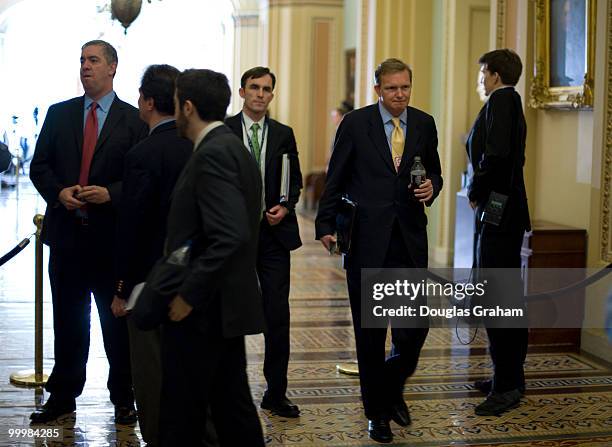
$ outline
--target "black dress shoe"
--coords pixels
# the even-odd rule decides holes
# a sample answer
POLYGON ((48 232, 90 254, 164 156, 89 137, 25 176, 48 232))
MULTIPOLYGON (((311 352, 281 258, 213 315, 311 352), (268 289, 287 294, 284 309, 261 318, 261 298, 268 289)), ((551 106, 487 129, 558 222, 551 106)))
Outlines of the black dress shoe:
POLYGON ((114 419, 116 424, 125 425, 134 425, 137 421, 137 413, 135 409, 133 404, 128 405, 115 405, 115 415, 114 419))
POLYGON ((399 425, 405 427, 411 424, 411 419, 409 411, 407 405, 403 402, 399 402, 391 407, 391 419, 399 425))
MULTIPOLYGON (((486 379, 482 380, 476 380, 473 385, 475 389, 476 389, 487 395, 491 392, 492 388, 493 381, 490 379, 486 379)), ((525 393, 525 384, 519 386, 518 390, 523 396, 525 393)))
POLYGON ((260 405, 262 409, 268 410, 277 415, 282 417, 291 418, 295 418, 299 417, 300 413, 299 407, 291 402, 288 398, 284 397, 280 399, 272 399, 264 396, 262 400, 260 405))
POLYGON ((481 416, 498 416, 509 410, 519 406, 522 393, 517 389, 506 392, 499 393, 497 392, 491 392, 487 397, 484 402, 475 407, 475 414, 481 416))
POLYGON ((483 379, 481 380, 476 380, 473 385, 475 389, 487 395, 491 392, 492 386, 492 380, 490 379, 483 379))
POLYGON ((64 399, 54 398, 52 394, 47 401, 42 407, 42 408, 31 413, 30 418, 32 424, 46 423, 54 420, 63 415, 74 412, 76 408, 76 404, 74 399, 64 399))
POLYGON ((393 434, 390 428, 389 420, 380 418, 378 419, 373 419, 368 421, 368 432, 371 439, 380 443, 389 443, 393 441, 393 434))

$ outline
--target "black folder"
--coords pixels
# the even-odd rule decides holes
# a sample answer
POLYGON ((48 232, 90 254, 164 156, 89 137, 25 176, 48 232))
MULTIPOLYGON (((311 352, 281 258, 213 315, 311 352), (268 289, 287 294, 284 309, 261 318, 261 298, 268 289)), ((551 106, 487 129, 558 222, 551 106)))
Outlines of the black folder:
POLYGON ((357 210, 357 203, 351 200, 345 195, 341 199, 338 208, 338 212, 336 217, 336 221, 337 243, 339 251, 344 254, 349 254, 351 243, 352 233, 357 210))

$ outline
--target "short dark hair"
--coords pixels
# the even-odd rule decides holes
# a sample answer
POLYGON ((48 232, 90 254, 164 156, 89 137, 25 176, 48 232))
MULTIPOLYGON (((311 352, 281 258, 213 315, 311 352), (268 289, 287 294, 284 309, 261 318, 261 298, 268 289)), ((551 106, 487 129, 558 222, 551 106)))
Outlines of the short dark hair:
POLYGON ((374 74, 375 76, 375 84, 380 85, 381 78, 383 75, 396 73, 399 72, 408 71, 410 80, 412 83, 412 70, 410 66, 402 61, 398 59, 394 58, 389 58, 382 62, 376 69, 374 74))
POLYGON ((257 66, 250 69, 244 72, 241 78, 241 88, 245 88, 248 80, 252 78, 257 79, 262 77, 266 75, 270 75, 272 82, 272 89, 275 89, 276 78, 273 72, 272 73, 268 67, 257 66))
POLYGON ((153 98, 155 109, 160 113, 166 115, 174 115, 174 92, 176 79, 180 71, 174 67, 166 64, 160 65, 151 65, 145 71, 142 77, 140 91, 145 99, 153 98))
POLYGON ((188 99, 192 102, 196 109, 200 118, 204 121, 223 121, 230 102, 231 92, 227 77, 221 73, 206 69, 188 69, 179 74, 176 80, 176 92, 180 108, 188 99))
POLYGON ((503 84, 514 86, 518 83, 522 72, 522 63, 520 58, 517 53, 510 49, 498 49, 486 53, 481 56, 478 62, 485 65, 487 70, 491 73, 498 73, 503 84))
POLYGON ((108 64, 118 63, 118 57, 116 49, 109 43, 103 40, 92 40, 85 43, 81 48, 82 50, 89 46, 101 46, 103 49, 104 56, 108 64))

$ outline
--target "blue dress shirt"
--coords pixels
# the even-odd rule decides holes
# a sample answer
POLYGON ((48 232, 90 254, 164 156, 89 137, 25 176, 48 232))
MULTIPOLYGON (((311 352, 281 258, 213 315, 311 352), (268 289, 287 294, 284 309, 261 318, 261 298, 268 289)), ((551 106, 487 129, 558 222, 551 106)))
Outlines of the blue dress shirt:
MULTIPOLYGON (((109 110, 116 95, 113 90, 96 102, 98 103, 98 107, 96 112, 98 121, 98 138, 108 115, 109 110)), ((85 129, 85 125, 86 121, 93 99, 85 95, 84 103, 83 122, 83 129, 85 129)))

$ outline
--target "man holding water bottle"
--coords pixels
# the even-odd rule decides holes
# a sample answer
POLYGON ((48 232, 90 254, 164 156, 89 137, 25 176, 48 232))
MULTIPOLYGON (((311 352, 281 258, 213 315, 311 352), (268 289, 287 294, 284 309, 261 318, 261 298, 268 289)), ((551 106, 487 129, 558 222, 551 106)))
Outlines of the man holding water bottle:
POLYGON ((428 327, 392 328, 393 351, 389 358, 385 359, 386 328, 362 328, 361 313, 361 268, 426 268, 428 259, 425 206, 430 206, 442 188, 441 168, 437 148, 438 140, 434 118, 418 109, 408 106, 412 87, 412 71, 408 65, 397 59, 386 59, 375 71, 375 90, 379 98, 378 102, 346 114, 338 129, 328 170, 325 190, 321 199, 316 220, 316 236, 328 250, 336 243, 336 219, 341 198, 346 196, 357 205, 350 242, 350 251, 344 256, 359 367, 362 398, 370 437, 377 442, 391 442, 393 438, 389 423, 391 419, 403 427, 410 424, 410 415, 403 398, 404 381, 415 371, 420 351, 428 331, 428 327), (412 172, 423 179, 412 185, 412 172))

